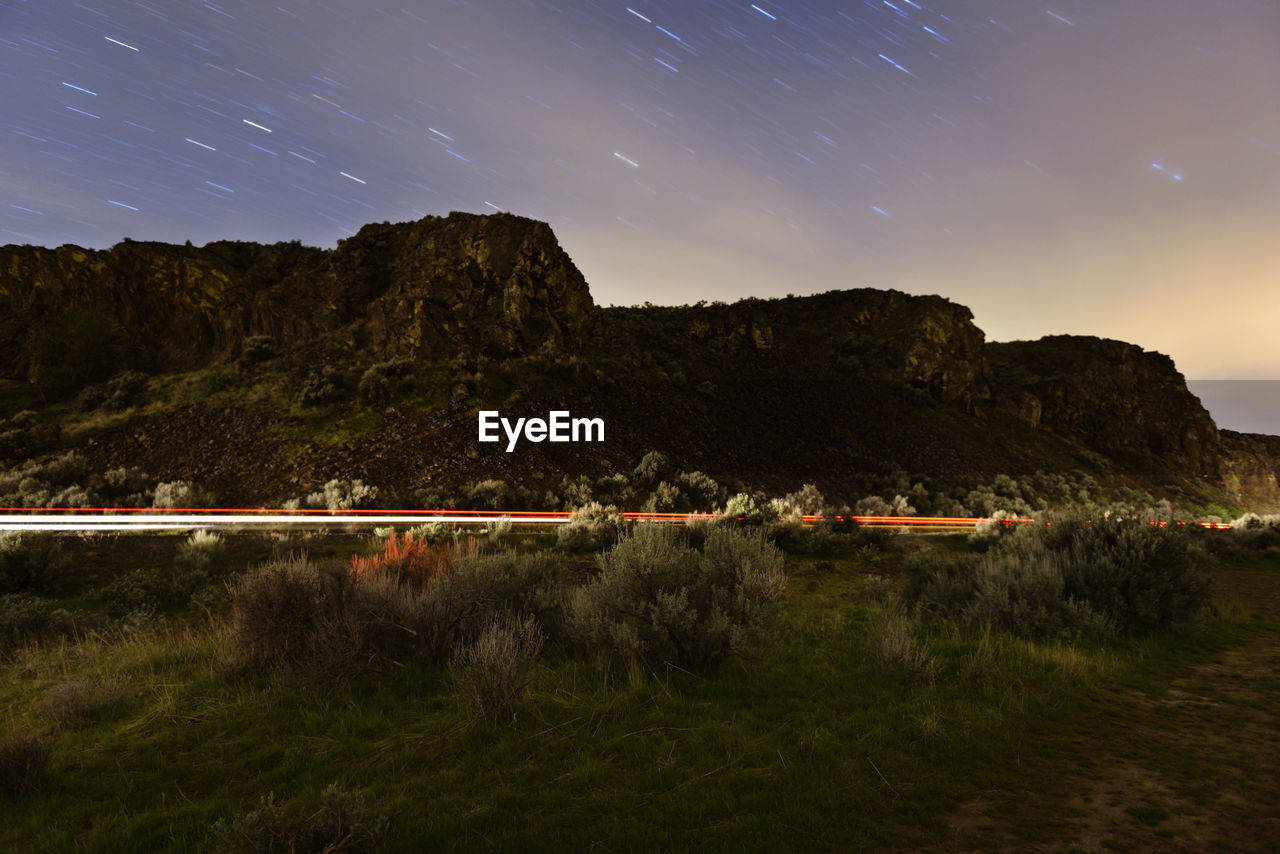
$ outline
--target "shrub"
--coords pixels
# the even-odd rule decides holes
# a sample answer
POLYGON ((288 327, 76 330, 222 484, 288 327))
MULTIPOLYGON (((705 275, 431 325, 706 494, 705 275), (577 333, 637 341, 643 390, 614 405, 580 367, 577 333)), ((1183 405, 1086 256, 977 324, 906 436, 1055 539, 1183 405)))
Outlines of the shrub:
POLYGON ((359 478, 349 481, 333 479, 325 483, 322 494, 310 496, 307 501, 308 506, 316 506, 316 498, 322 501, 322 505, 332 512, 354 509, 367 505, 376 499, 378 494, 377 487, 364 484, 359 478))
POLYGON ((660 481, 641 506, 641 510, 648 513, 659 513, 686 512, 692 508, 690 503, 677 486, 670 484, 665 481, 660 481))
POLYGON ((555 555, 544 552, 520 554, 509 551, 495 554, 468 554, 459 563, 458 572, 449 580, 453 595, 483 605, 482 610, 476 612, 469 633, 482 627, 486 614, 517 619, 528 617, 535 619, 545 638, 556 643, 565 635, 567 592, 562 583, 563 565, 555 555))
POLYGON ((784 503, 796 513, 803 515, 812 515, 822 513, 826 505, 825 498, 814 484, 804 484, 798 492, 789 494, 783 499, 784 503))
POLYGON ((49 761, 49 750, 45 743, 37 737, 29 735, 18 735, 0 739, 0 797, 13 797, 24 793, 35 786, 44 773, 49 761))
POLYGON ((445 524, 439 521, 433 521, 412 527, 406 534, 406 537, 422 541, 436 542, 444 539, 448 534, 445 524))
POLYGON ((682 533, 671 526, 641 525, 609 552, 599 556, 600 575, 574 593, 570 622, 572 632, 580 644, 605 650, 625 662, 640 660, 653 664, 710 669, 732 656, 743 655, 758 637, 767 616, 786 588, 782 556, 774 547, 747 533, 723 527, 710 533, 702 554, 684 544, 682 533))
POLYGON ((1232 531, 1253 530, 1260 530, 1268 528, 1280 528, 1280 514, 1259 515, 1253 512, 1248 512, 1230 522, 1232 531))
POLYGON ((159 482, 155 488, 152 506, 156 508, 178 509, 199 507, 207 498, 196 485, 188 481, 159 482))
POLYGON ((682 472, 677 476, 676 480, 683 493, 688 496, 694 508, 700 510, 709 511, 723 499, 723 490, 716 481, 709 476, 699 471, 682 472))
POLYGON ((735 521, 747 524, 761 524, 768 520, 769 515, 767 511, 759 507, 753 497, 746 493, 739 492, 730 498, 726 503, 723 514, 727 521, 733 522, 735 521))
POLYGON ((1154 527, 1138 523, 1112 522, 1089 525, 1079 522, 1067 522, 1047 528, 1032 527, 1026 538, 1034 545, 1038 534, 1048 547, 1051 541, 1065 554, 1063 572, 1066 596, 1086 603, 1105 620, 1113 622, 1117 631, 1126 634, 1141 634, 1189 619, 1208 603, 1212 591, 1205 552, 1179 529, 1154 527))
POLYGON ((1191 618, 1208 602, 1210 588, 1205 551, 1180 529, 1112 521, 1093 523, 1069 520, 1049 526, 1022 526, 980 558, 945 559, 935 554, 923 553, 907 561, 902 601, 912 611, 986 623, 1026 636, 1070 635, 1079 633, 1142 634, 1191 618))
POLYGON ((899 615, 882 615, 873 623, 871 637, 871 655, 876 664, 885 672, 905 677, 909 681, 933 681, 935 674, 935 662, 916 640, 911 631, 911 623, 899 615))
POLYGON ((54 609, 46 602, 33 595, 23 593, 0 596, 0 654, 28 642, 73 635, 77 631, 76 621, 72 614, 62 609, 54 609))
POLYGON ((387 552, 353 561, 352 565, 315 566, 299 558, 277 561, 244 577, 232 587, 233 633, 237 646, 250 662, 292 666, 322 680, 339 679, 382 662, 414 658, 430 665, 445 662, 456 649, 474 641, 495 617, 535 618, 551 638, 562 634, 564 606, 559 563, 548 555, 478 554, 473 547, 416 548, 412 539, 398 542, 387 552))
POLYGON ((394 359, 389 361, 373 364, 363 374, 357 385, 357 393, 362 402, 373 404, 388 403, 395 396, 412 388, 413 382, 412 372, 413 362, 406 359, 394 359))
POLYGON ((545 638, 531 617, 515 620, 493 620, 473 643, 462 648, 454 655, 451 669, 462 695, 477 715, 493 723, 510 716, 512 708, 520 701, 531 678, 532 669, 545 638))
POLYGON ((512 522, 510 517, 504 515, 497 519, 490 519, 485 522, 484 531, 490 545, 495 546, 499 544, 505 537, 509 535, 512 528, 512 522))
POLYGON ((355 577, 385 576, 396 583, 420 589, 439 576, 453 572, 459 557, 474 547, 447 543, 434 548, 427 539, 417 539, 410 535, 399 539, 393 528, 385 540, 381 553, 368 556, 355 556, 351 559, 350 572, 355 577))
POLYGON ((303 659, 323 618, 336 608, 334 584, 305 559, 295 556, 275 561, 244 576, 232 585, 232 633, 238 647, 249 660, 256 662, 297 662, 303 659))
POLYGON ((385 817, 371 815, 362 796, 358 793, 341 788, 335 782, 322 792, 322 807, 308 818, 289 817, 282 804, 276 802, 273 793, 262 797, 257 807, 228 821, 222 818, 212 827, 210 834, 213 850, 220 852, 242 852, 246 854, 323 852, 324 853, 376 851, 388 825, 385 817))
POLYGON ((329 365, 323 365, 319 371, 312 371, 300 387, 297 398, 298 404, 302 406, 313 406, 320 405, 333 401, 341 396, 341 387, 343 383, 343 376, 337 368, 329 365))
POLYGON ((81 391, 77 398, 77 405, 81 410, 90 411, 100 407, 113 412, 119 411, 144 402, 149 383, 149 376, 133 371, 124 371, 105 383, 87 387, 81 391))
POLYGON ((223 553, 225 549, 225 543, 219 534, 207 529, 197 529, 180 546, 174 563, 180 572, 207 572, 223 553))
POLYGON ((117 620, 125 618, 132 614, 149 614, 187 604, 192 594, 204 587, 209 581, 207 573, 202 569, 153 567, 133 570, 115 579, 100 590, 97 597, 104 604, 108 616, 117 620))
POLYGON ((242 364, 252 365, 267 361, 276 357, 280 353, 276 340, 270 336, 260 335, 243 338, 239 359, 242 364))
POLYGON ((1012 533, 1017 527, 1017 514, 1007 510, 996 510, 988 517, 979 520, 975 526, 974 532, 968 536, 967 541, 971 549, 977 552, 985 552, 1003 536, 1012 533))
POLYGON ((477 509, 502 509, 508 498, 509 491, 506 482, 499 480, 484 480, 476 483, 468 490, 467 497, 468 506, 477 509))
POLYGON ((57 423, 43 423, 36 412, 24 409, 5 422, 0 422, 0 460, 24 460, 35 456, 47 448, 58 443, 61 438, 61 426, 57 423))
POLYGON ((44 592, 56 587, 67 569, 68 561, 62 552, 60 543, 53 534, 13 531, 0 534, 0 594, 23 592, 44 592))
POLYGON ((644 455, 633 472, 633 479, 636 484, 645 487, 653 487, 661 481, 670 479, 675 472, 667 456, 657 451, 650 451, 644 455))
POLYGON ((571 513, 568 522, 557 528, 557 545, 561 550, 576 552, 594 551, 615 544, 626 527, 626 521, 614 505, 603 506, 594 501, 576 509, 571 513))

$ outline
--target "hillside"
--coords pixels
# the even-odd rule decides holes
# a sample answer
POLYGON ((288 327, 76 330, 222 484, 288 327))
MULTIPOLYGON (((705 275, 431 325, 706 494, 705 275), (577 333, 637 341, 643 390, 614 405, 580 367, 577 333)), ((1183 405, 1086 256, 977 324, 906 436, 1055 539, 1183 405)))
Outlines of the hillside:
POLYGON ((223 506, 273 504, 308 493, 334 478, 359 478, 404 504, 428 502, 486 480, 501 480, 527 504, 560 503, 565 484, 630 472, 648 450, 662 451, 677 470, 706 472, 722 484, 783 493, 813 482, 830 498, 851 503, 868 493, 929 492, 918 504, 941 504, 1001 475, 1019 478, 1041 472, 1112 495, 1143 494, 1196 505, 1278 506, 1279 439, 1219 432, 1168 357, 1119 342, 1059 335, 1034 342, 988 343, 967 309, 940 297, 861 289, 782 299, 679 307, 596 307, 584 279, 547 225, 517 216, 454 214, 410 223, 369 225, 331 251, 286 244, 212 243, 200 248, 128 241, 110 249, 0 247, 0 456, 11 475, 25 460, 73 450, 75 484, 107 496, 106 472, 126 468, 157 481, 192 480, 211 490, 223 506), (558 408, 606 421, 605 442, 589 444, 479 444, 476 433, 479 408, 532 417, 558 408))

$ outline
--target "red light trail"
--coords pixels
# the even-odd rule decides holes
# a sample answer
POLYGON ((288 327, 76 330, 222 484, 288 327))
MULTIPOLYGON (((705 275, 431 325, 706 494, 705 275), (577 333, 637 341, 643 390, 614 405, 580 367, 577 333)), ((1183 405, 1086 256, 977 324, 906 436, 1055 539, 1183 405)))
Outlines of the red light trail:
MULTIPOLYGON (((242 508, 0 508, 0 530, 100 531, 117 530, 183 530, 197 528, 250 528, 267 529, 294 526, 324 527, 325 523, 364 526, 414 525, 435 522, 454 524, 472 524, 505 519, 513 524, 556 525, 568 523, 572 513, 563 511, 405 510, 369 509, 342 510, 242 508)), ((803 515, 804 524, 852 521, 864 526, 938 530, 974 530, 985 517, 899 516, 839 516, 803 515)), ((624 512, 620 514, 626 520, 675 523, 724 518, 724 513, 624 512)), ((1151 524, 1184 526, 1189 523, 1212 529, 1229 529, 1229 522, 1178 522, 1151 524)), ((1038 520, 1028 518, 1000 519, 1001 524, 1032 524, 1038 520)))

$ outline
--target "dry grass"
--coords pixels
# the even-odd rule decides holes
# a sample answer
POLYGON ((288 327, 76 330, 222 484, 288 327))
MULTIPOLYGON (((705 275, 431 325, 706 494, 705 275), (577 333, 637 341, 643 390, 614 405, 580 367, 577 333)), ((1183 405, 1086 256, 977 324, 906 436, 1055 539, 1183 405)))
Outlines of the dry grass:
POLYGON ((58 722, 64 722, 74 719, 91 717, 117 703, 126 693, 125 685, 117 678, 109 677, 94 681, 74 680, 58 683, 46 691, 33 703, 39 717, 58 722))
POLYGON ((34 787, 44 772, 49 760, 49 749, 42 740, 32 735, 18 735, 0 739, 0 797, 17 796, 34 787))
POLYGON ((519 703, 532 676, 532 669, 545 638, 533 619, 527 617, 516 621, 493 621, 474 643, 463 648, 453 657, 452 669, 461 694, 476 715, 494 723, 510 716, 515 705, 519 703))
POLYGON ((910 621, 898 615, 884 614, 873 625, 871 639, 871 654, 876 663, 885 671, 903 676, 909 681, 932 681, 935 677, 935 664, 932 658, 913 637, 910 621))

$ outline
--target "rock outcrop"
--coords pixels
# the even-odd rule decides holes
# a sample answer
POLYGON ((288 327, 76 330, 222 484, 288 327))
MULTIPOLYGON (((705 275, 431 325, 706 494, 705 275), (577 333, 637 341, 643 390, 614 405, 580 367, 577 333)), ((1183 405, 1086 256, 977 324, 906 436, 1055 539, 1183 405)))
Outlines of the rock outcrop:
POLYGON ((1030 342, 987 343, 967 308, 940 297, 867 289, 728 304, 596 309, 583 277, 545 223, 510 215, 453 215, 407 223, 368 225, 330 251, 290 244, 218 242, 199 247, 127 241, 109 249, 0 247, 0 385, 14 390, 12 405, 0 410, 0 457, 16 459, 53 450, 63 442, 55 414, 20 412, 95 383, 77 401, 83 409, 148 381, 126 369, 154 374, 182 372, 239 358, 245 364, 285 357, 235 374, 248 388, 268 375, 292 383, 301 407, 329 407, 326 418, 392 400, 364 380, 374 368, 414 374, 418 389, 421 412, 386 410, 383 428, 338 453, 290 445, 265 427, 276 417, 233 402, 136 417, 81 448, 98 463, 117 467, 136 459, 168 477, 203 480, 243 501, 273 494, 275 477, 307 457, 314 478, 361 470, 389 487, 415 488, 438 476, 440 448, 451 448, 449 477, 522 479, 557 472, 579 474, 629 464, 656 446, 703 470, 793 489, 799 478, 858 485, 869 471, 920 472, 951 485, 987 482, 995 475, 1086 468, 1102 477, 1175 495, 1255 506, 1280 505, 1280 439, 1220 432, 1168 357, 1117 341, 1061 335, 1030 342), (536 450, 549 456, 537 465, 500 451, 484 457, 473 445, 476 402, 492 406, 581 409, 609 420, 608 448, 536 450), (262 434, 256 447, 216 423, 262 434))
POLYGON ((1220 434, 1224 450, 1223 484, 1229 498, 1236 503, 1266 512, 1280 511, 1280 437, 1221 430, 1220 434))
POLYGON ((1196 477, 1217 479, 1221 474, 1224 456, 1220 436, 1212 418, 1191 392, 1170 357, 1119 341, 1083 336, 1050 336, 1039 340, 988 344, 986 349, 1000 408, 1018 415, 1028 426, 1055 429, 1079 438, 1090 448, 1112 457, 1149 454, 1196 477))
POLYGON ((267 245, 221 241, 198 247, 127 241, 101 252, 66 246, 53 250, 25 246, 0 247, 0 377, 38 380, 72 388, 124 368, 156 372, 196 368, 235 356, 246 338, 269 335, 285 350, 336 332, 369 347, 373 356, 439 358, 466 351, 501 356, 530 351, 548 342, 561 347, 578 341, 593 319, 593 304, 585 281, 546 223, 506 214, 487 216, 457 214, 409 223, 368 225, 330 252, 291 243, 267 245))

